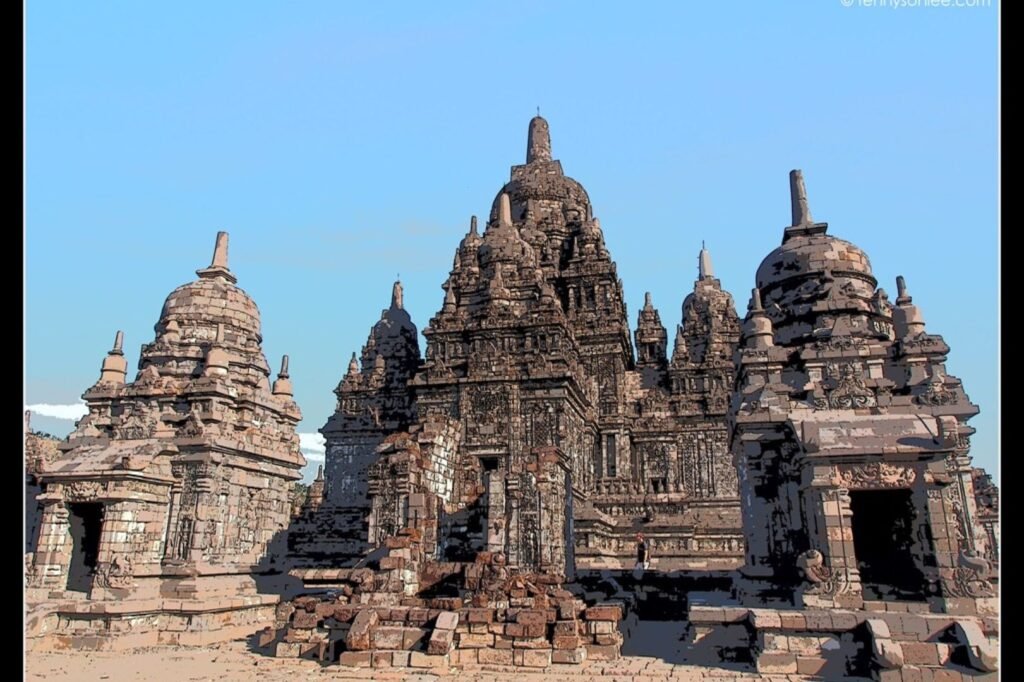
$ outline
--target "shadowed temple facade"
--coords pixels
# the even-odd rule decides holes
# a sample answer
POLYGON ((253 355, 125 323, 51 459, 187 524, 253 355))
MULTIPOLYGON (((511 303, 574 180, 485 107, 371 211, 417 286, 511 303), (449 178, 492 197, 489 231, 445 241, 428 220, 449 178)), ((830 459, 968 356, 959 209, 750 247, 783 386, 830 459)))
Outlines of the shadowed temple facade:
POLYGON ((335 389, 336 409, 321 429, 327 459, 302 501, 291 495, 301 465, 287 356, 274 384, 262 352, 259 313, 227 267, 227 236, 219 235, 213 264, 167 298, 152 343, 143 347, 136 380, 128 384, 120 334, 86 400, 90 411, 64 443, 41 442, 26 426, 27 560, 34 632, 41 646, 119 646, 122 642, 202 642, 260 630, 254 646, 275 655, 371 668, 492 665, 536 668, 617 658, 637 619, 684 620, 687 652, 697 664, 746 666, 758 672, 892 680, 943 673, 947 679, 983 679, 998 668, 999 493, 988 474, 971 466, 969 420, 979 411, 944 365, 951 349, 926 324, 901 276, 891 303, 863 251, 812 219, 801 171, 790 173, 792 223, 758 269, 743 319, 715 274, 710 251, 700 248, 687 286, 664 319, 648 293, 632 328, 621 281, 586 190, 554 160, 548 123, 538 116, 529 122, 526 157, 496 194, 482 226, 474 215, 454 254, 436 313, 420 330, 404 306, 401 282, 335 389), (653 559, 646 571, 634 570, 640 534, 653 559))

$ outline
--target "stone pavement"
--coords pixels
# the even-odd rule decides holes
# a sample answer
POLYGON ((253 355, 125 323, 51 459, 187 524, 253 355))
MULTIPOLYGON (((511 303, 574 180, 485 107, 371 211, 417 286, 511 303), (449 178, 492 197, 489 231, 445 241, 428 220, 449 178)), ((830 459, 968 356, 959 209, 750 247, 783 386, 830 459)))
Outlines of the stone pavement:
POLYGON ((799 681, 815 679, 806 676, 792 675, 759 676, 755 673, 724 669, 672 664, 652 657, 628 656, 614 662, 589 662, 580 666, 561 666, 529 673, 496 667, 462 668, 437 671, 350 669, 337 666, 324 667, 312 660, 278 659, 250 652, 242 640, 208 647, 168 647, 141 649, 126 653, 70 651, 30 653, 26 663, 26 680, 56 682, 107 680, 111 681, 184 682, 227 682, 258 679, 262 682, 294 682, 305 679, 344 680, 400 680, 430 682, 452 680, 482 682, 496 679, 529 682, 562 678, 571 682, 652 682, 656 680, 744 680, 799 681))

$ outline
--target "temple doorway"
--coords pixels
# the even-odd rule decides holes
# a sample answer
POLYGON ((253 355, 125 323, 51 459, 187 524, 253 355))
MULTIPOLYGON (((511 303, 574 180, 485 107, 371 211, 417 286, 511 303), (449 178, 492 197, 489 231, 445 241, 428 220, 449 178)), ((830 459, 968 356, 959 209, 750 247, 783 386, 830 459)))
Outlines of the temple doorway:
POLYGON ((865 598, 871 600, 925 600, 923 576, 914 559, 913 550, 915 522, 915 512, 911 490, 869 490, 850 492, 854 546, 865 598))
POLYGON ((67 590, 71 591, 86 592, 90 590, 99 552, 99 548, 103 519, 103 503, 69 503, 68 507, 69 513, 69 529, 72 542, 71 559, 68 570, 67 590))

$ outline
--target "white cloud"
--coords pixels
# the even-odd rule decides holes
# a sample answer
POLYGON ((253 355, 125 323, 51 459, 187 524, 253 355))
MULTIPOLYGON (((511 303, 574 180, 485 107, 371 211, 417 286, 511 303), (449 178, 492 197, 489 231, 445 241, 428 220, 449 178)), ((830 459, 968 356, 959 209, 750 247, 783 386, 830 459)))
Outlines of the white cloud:
POLYGON ((307 460, 317 462, 321 462, 325 461, 326 444, 325 438, 319 433, 299 433, 300 441, 300 448, 307 460))
POLYGON ((88 409, 84 401, 72 404, 39 404, 29 405, 25 408, 31 411, 33 415, 36 415, 58 419, 74 421, 80 419, 88 413, 88 409))
MULTIPOLYGON (((88 410, 84 401, 74 404, 63 405, 57 404, 35 404, 25 407, 33 413, 31 414, 63 420, 77 420, 86 415, 88 410)), ((300 441, 300 448, 307 460, 315 462, 325 462, 326 440, 320 433, 299 433, 300 441)))

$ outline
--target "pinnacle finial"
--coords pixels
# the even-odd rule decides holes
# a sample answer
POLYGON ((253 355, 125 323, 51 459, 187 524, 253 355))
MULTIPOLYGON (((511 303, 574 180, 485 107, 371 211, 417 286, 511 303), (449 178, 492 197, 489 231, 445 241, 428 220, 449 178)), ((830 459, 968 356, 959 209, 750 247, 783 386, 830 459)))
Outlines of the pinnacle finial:
POLYGON ((354 375, 359 373, 360 371, 359 365, 357 360, 357 356, 354 351, 351 356, 350 361, 348 367, 348 374, 354 375))
POLYGON ((401 282, 396 280, 393 286, 391 305, 391 309, 403 309, 403 290, 401 282))
POLYGON ((705 247, 704 241, 702 239, 702 247, 699 256, 699 279, 703 280, 714 276, 710 252, 705 247))
POLYGON ((811 215, 805 183, 801 170, 791 170, 790 175, 791 207, 792 211, 792 225, 797 226, 813 224, 813 219, 811 215))
POLYGON ((763 312, 763 308, 762 304, 761 295, 759 289, 755 287, 752 291, 752 295, 749 310, 752 312, 763 312))
POLYGON ((221 231, 217 233, 213 258, 210 267, 228 269, 228 232, 221 231))
POLYGON ((205 278, 224 278, 233 283, 237 281, 236 277, 231 273, 228 264, 228 233, 223 230, 217 233, 213 257, 210 265, 206 268, 196 271, 199 276, 205 278))
POLYGON ((896 305, 902 305, 912 303, 912 298, 908 292, 905 279, 903 276, 897 276, 896 280, 897 288, 897 294, 896 305))
POLYGON ((645 292, 644 310, 650 311, 653 307, 652 301, 652 297, 650 292, 645 292))
POLYGON ((119 330, 116 334, 113 349, 109 351, 107 355, 102 362, 100 382, 120 385, 124 384, 127 371, 127 363, 123 353, 123 332, 119 330))
POLYGON ((318 468, 316 477, 315 481, 321 482, 324 480, 323 471, 323 465, 319 465, 318 468))
POLYGON ((499 204, 499 209, 498 222, 500 226, 512 226, 510 198, 508 193, 502 193, 499 204))
POLYGON ((528 140, 528 146, 526 162, 528 164, 537 161, 552 161, 551 143, 549 127, 547 121, 540 117, 538 107, 538 115, 531 120, 529 125, 528 140))
POLYGON ((476 215, 472 215, 470 223, 470 234, 477 235, 478 233, 478 229, 477 225, 478 221, 476 215))
POLYGON ((748 314, 743 326, 745 338, 744 347, 754 349, 766 349, 774 346, 772 323, 763 308, 760 291, 756 286, 752 291, 751 299, 748 308, 748 314))
POLYGON ((280 396, 286 396, 290 399, 293 395, 293 388, 289 376, 289 356, 283 354, 281 366, 278 376, 272 387, 272 394, 280 396))

